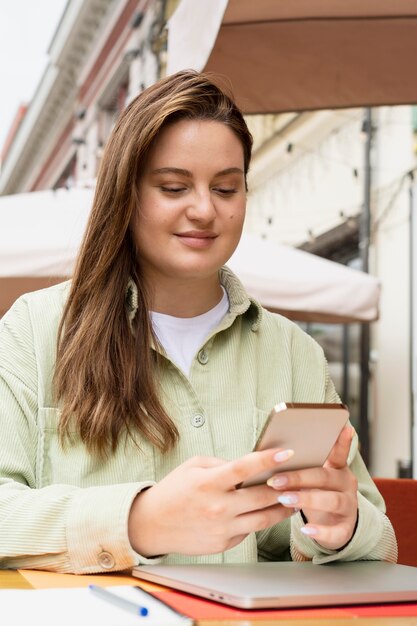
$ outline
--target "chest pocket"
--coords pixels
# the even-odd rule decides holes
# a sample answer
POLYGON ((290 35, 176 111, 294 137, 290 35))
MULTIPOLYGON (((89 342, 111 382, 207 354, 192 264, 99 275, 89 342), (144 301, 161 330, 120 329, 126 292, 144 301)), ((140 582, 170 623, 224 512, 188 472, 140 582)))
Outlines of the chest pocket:
POLYGON ((222 407, 217 419, 213 419, 213 428, 214 454, 222 458, 231 459, 240 457, 252 451, 263 428, 263 426, 268 416, 268 412, 255 407, 249 407, 244 405, 236 404, 232 407, 222 407))
POLYGON ((88 453, 84 445, 74 431, 63 448, 58 437, 58 426, 60 414, 58 408, 43 407, 39 409, 38 418, 39 427, 37 457, 37 488, 53 484, 68 484, 83 487, 134 482, 145 480, 155 480, 154 459, 154 453, 151 445, 142 440, 139 447, 128 437, 122 437, 116 452, 104 459, 100 459, 88 453))

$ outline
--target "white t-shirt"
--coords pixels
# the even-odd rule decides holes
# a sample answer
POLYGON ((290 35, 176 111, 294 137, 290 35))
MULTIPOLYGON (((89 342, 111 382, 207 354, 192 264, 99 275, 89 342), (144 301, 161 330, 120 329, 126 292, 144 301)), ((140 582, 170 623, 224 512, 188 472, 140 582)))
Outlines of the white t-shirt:
POLYGON ((151 311, 151 319, 154 331, 159 341, 172 361, 188 376, 190 372, 192 362, 197 352, 208 336, 218 325, 227 313, 229 309, 229 302, 227 294, 222 286, 223 296, 221 300, 215 307, 203 314, 195 317, 187 318, 180 318, 151 311))

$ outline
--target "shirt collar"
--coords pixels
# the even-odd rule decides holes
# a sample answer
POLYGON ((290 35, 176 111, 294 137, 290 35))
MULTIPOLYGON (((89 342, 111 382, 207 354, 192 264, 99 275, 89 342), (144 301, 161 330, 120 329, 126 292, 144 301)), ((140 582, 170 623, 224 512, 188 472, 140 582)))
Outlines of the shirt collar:
POLYGON ((239 279, 227 266, 223 266, 220 270, 220 282, 224 287, 228 295, 230 306, 230 314, 234 316, 243 315, 250 317, 252 321, 252 330, 258 330, 262 317, 262 307, 256 300, 248 295, 243 285, 239 279))
MULTIPOLYGON (((258 330, 262 317, 262 307, 257 301, 249 296, 238 277, 225 265, 220 270, 220 281, 227 293, 230 305, 230 314, 234 317, 241 315, 246 315, 252 319, 252 330, 258 330)), ((138 289, 133 279, 129 278, 126 290, 126 302, 128 311, 129 319, 132 322, 135 317, 138 307, 138 289)))

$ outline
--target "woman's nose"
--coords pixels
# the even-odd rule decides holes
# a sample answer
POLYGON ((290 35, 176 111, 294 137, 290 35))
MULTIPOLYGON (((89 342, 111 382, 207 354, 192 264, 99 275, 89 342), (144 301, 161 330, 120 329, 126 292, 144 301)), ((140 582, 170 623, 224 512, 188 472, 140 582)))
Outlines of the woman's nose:
POLYGON ((194 193, 193 195, 187 209, 187 215, 190 220, 199 221, 209 222, 213 220, 216 214, 216 210, 210 190, 194 193))

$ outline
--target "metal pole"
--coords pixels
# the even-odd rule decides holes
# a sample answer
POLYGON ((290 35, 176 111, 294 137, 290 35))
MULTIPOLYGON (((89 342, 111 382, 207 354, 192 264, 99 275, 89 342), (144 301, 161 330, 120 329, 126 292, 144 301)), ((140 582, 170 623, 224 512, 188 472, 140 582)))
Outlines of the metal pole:
POLYGON ((411 419, 410 430, 410 439, 411 443, 410 458, 410 465, 408 477, 417 477, 416 470, 416 461, 415 454, 417 450, 416 417, 416 412, 417 374, 415 361, 417 357, 417 339, 414 318, 417 312, 416 300, 417 298, 415 265, 416 257, 416 253, 415 246, 417 245, 416 228, 417 226, 415 217, 416 199, 414 193, 414 176, 411 172, 410 177, 409 195, 410 235, 409 245, 410 244, 410 335, 410 415, 411 419))
POLYGON ((348 404, 349 400, 350 387, 349 382, 349 371, 350 351, 349 332, 350 328, 350 324, 343 324, 342 328, 343 362, 343 374, 342 395, 342 399, 344 403, 348 404))
MULTIPOLYGON (((372 119, 372 109, 366 107, 363 122, 363 131, 366 137, 364 155, 364 200, 360 223, 360 238, 359 245, 363 272, 369 272, 369 251, 371 231, 371 177, 372 173, 371 164, 372 136, 373 132, 372 119)), ((370 454, 369 409, 369 379, 370 373, 369 366, 370 344, 370 327, 369 323, 362 323, 360 337, 360 369, 361 373, 360 384, 360 400, 359 437, 361 445, 361 453, 365 463, 369 467, 371 459, 370 454)))

